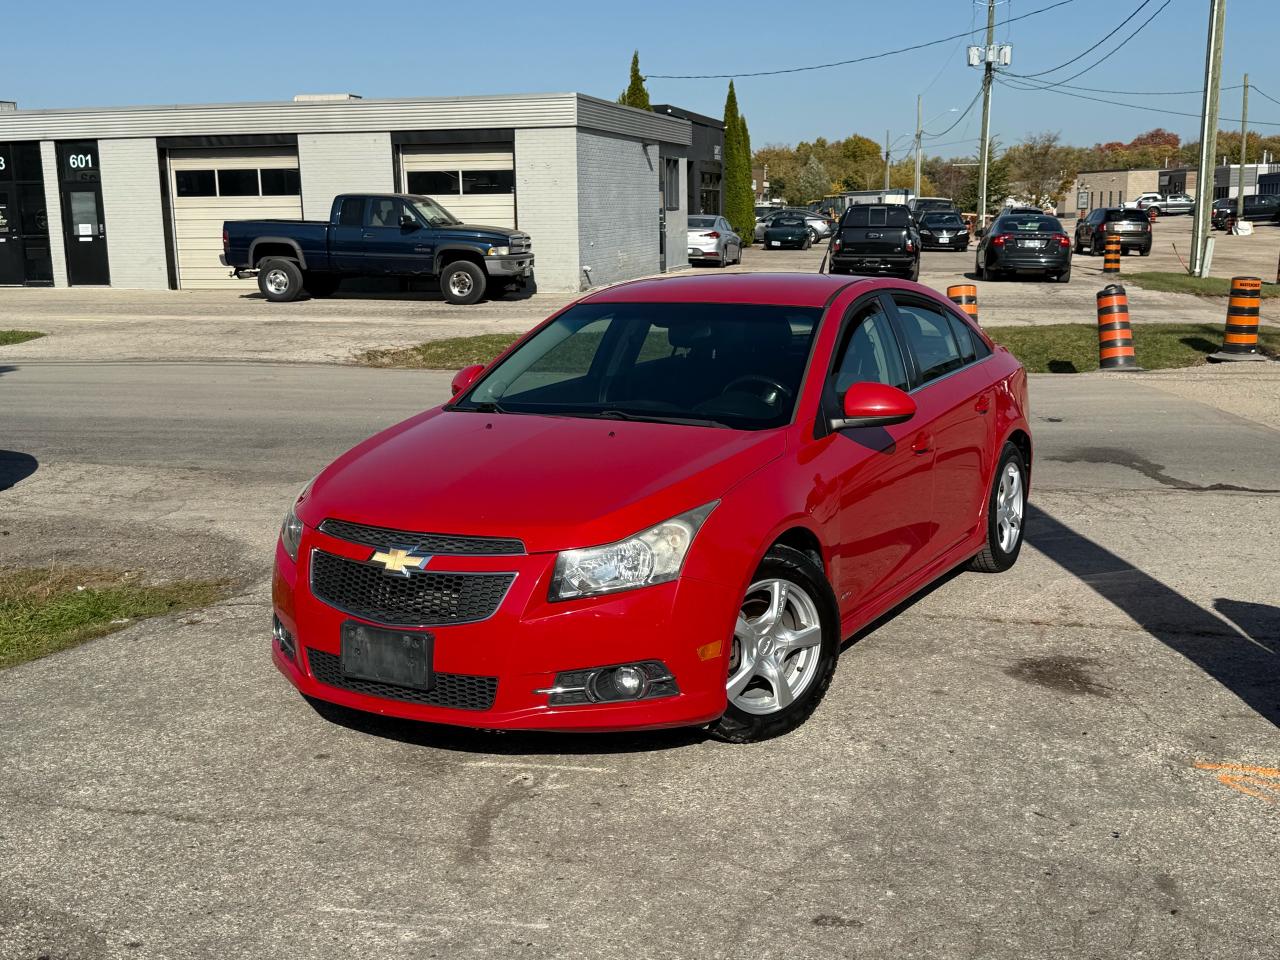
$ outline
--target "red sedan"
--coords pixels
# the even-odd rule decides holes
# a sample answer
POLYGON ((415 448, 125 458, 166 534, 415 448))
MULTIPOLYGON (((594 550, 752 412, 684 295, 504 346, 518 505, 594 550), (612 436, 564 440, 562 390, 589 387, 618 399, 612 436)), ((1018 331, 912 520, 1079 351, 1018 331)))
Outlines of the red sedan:
POLYGON ((623 284, 586 296, 550 318, 487 367, 470 367, 455 377, 453 399, 370 438, 321 471, 289 510, 275 555, 273 662, 302 693, 358 710, 478 728, 611 730, 707 724, 722 739, 751 742, 792 730, 812 713, 832 680, 842 640, 959 564, 992 573, 1012 566, 1020 550, 1031 455, 1024 369, 947 301, 911 281, 769 274, 664 279, 623 284))

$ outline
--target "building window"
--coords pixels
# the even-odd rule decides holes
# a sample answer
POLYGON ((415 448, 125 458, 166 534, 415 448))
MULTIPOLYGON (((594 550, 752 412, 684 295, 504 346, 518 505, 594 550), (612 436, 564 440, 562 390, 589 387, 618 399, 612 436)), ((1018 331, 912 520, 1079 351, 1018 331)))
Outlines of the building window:
POLYGON ((300 196, 300 173, 298 169, 289 169, 264 169, 260 170, 262 196, 300 196))
POLYGON ((248 170, 234 169, 232 170, 218 170, 217 174, 219 195, 223 197, 234 196, 256 196, 260 195, 257 169, 248 170))
POLYGON ((407 180, 408 192, 412 194, 427 195, 458 195, 460 191, 459 174, 454 171, 413 171, 408 173, 407 180))
POLYGON ((680 179, 679 177, 680 163, 679 159, 663 159, 663 179, 662 188, 664 205, 666 209, 671 210, 679 209, 681 197, 679 186, 680 179))
POLYGON ((180 170, 175 172, 176 192, 178 197, 211 197, 217 195, 215 176, 214 170, 180 170))
POLYGON ((462 194, 511 194, 515 192, 514 170, 470 171, 463 170, 461 174, 462 194))

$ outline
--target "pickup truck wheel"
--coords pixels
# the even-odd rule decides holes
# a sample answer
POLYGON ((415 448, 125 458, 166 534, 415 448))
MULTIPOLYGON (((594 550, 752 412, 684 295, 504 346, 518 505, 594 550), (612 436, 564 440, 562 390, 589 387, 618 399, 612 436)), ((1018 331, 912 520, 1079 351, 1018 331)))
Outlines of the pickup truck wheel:
POLYGON ((457 305, 469 305, 478 302, 484 294, 486 286, 486 275, 480 267, 470 261, 460 260, 446 265, 441 274, 440 280, 442 292, 447 302, 457 305))
POLYGON ((259 266, 258 283, 261 292, 266 299, 273 302, 289 302, 295 300, 301 295, 303 288, 302 273, 297 264, 292 261, 280 259, 268 259, 259 266))

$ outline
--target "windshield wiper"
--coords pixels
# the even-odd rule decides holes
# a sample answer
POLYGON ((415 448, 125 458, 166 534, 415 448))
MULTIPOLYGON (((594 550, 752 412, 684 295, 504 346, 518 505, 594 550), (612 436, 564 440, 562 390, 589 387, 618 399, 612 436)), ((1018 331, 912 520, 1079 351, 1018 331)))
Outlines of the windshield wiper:
POLYGON ((453 409, 475 412, 489 413, 508 414, 512 412, 505 408, 497 400, 489 400, 491 401, 475 402, 472 406, 466 407, 456 407, 453 409))
POLYGON ((710 418, 673 416, 658 413, 646 414, 639 414, 617 409, 610 408, 605 410, 568 414, 572 416, 581 416, 604 419, 612 419, 639 422, 668 423, 680 425, 686 425, 709 426, 732 429, 730 425, 722 421, 710 418))

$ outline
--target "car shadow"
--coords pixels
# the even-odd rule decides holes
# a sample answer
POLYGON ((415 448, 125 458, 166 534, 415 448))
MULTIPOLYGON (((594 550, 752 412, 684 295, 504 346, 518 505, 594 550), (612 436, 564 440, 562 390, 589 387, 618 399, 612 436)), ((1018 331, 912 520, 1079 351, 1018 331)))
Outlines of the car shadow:
POLYGON ((0 450, 0 491, 7 490, 34 474, 38 468, 38 461, 34 456, 16 451, 0 450))
MULTIPOLYGON (((437 281, 390 278, 361 278, 344 281, 341 287, 326 297, 314 297, 307 294, 292 302, 299 303, 311 300, 408 301, 446 303, 437 281)), ((539 292, 535 278, 523 286, 512 290, 503 290, 496 293, 491 289, 481 298, 481 302, 515 302, 530 299, 539 292)), ((266 298, 256 288, 240 295, 240 299, 266 302, 266 298)))
POLYGON ((1221 598, 1213 603, 1221 617, 1203 608, 1169 586, 1076 531, 1042 509, 1028 505, 1027 542, 1132 619, 1150 635, 1204 671, 1270 723, 1280 727, 1280 607, 1221 598))
POLYGON ((1055 360, 1049 360, 1047 366, 1049 373, 1075 373, 1079 372, 1073 361, 1055 360))
POLYGON ((687 727, 668 730, 606 733, 483 730, 426 723, 370 714, 306 696, 307 701, 322 718, 359 733, 407 744, 444 750, 493 756, 587 756, 653 752, 689 746, 709 740, 705 727, 687 727))

